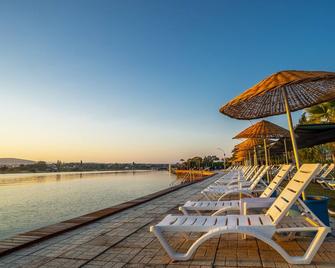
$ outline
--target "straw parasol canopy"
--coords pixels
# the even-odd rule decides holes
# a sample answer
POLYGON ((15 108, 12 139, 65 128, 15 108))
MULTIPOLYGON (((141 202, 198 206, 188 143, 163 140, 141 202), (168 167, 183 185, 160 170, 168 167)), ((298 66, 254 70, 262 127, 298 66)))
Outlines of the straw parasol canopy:
POLYGON ((246 156, 248 151, 246 150, 237 150, 233 153, 233 157, 242 156, 246 156))
POLYGON ((309 71, 281 71, 268 77, 232 100, 220 108, 220 112, 228 116, 238 119, 253 119, 286 113, 285 104, 285 97, 282 90, 286 91, 290 111, 295 111, 315 105, 328 101, 335 100, 335 72, 309 71))
POLYGON ((262 140, 260 139, 258 139, 250 138, 246 140, 237 145, 236 145, 234 149, 237 151, 247 151, 252 149, 256 146, 262 144, 262 140))
MULTIPOLYGON (((265 120, 263 120, 259 122, 244 130, 235 136, 234 139, 247 138, 262 138, 264 139, 264 143, 266 162, 268 165, 268 158, 267 149, 266 151, 267 144, 265 140, 267 138, 285 138, 290 137, 290 132, 284 128, 281 127, 275 124, 265 120)), ((288 162, 287 152, 286 148, 286 139, 285 142, 285 150, 286 162, 288 162)))
POLYGON ((240 162, 245 160, 246 158, 247 160, 247 151, 236 151, 233 156, 233 160, 237 162, 240 162))
POLYGON ((257 146, 263 143, 261 139, 248 139, 235 146, 233 150, 234 156, 241 156, 241 155, 245 157, 248 155, 249 155, 249 159, 251 162, 250 152, 257 146))
POLYGON ((288 130, 268 121, 264 120, 261 121, 244 130, 235 136, 234 139, 247 138, 256 138, 260 139, 269 138, 283 138, 290 137, 290 134, 288 130))
POLYGON ((237 157, 239 158, 234 158, 232 161, 236 163, 237 162, 242 162, 246 159, 243 157, 237 157))
POLYGON ((233 155, 236 157, 246 157, 247 155, 247 151, 238 151, 233 155))
MULTIPOLYGON (((270 76, 265 79, 232 100, 220 108, 220 112, 236 119, 253 119, 286 113, 287 114, 288 122, 292 144, 296 165, 299 170, 300 165, 296 140, 294 135, 291 111, 295 111, 325 102, 335 100, 335 72, 309 71, 281 71, 270 76)), ((303 199, 305 199, 304 192, 303 199)))

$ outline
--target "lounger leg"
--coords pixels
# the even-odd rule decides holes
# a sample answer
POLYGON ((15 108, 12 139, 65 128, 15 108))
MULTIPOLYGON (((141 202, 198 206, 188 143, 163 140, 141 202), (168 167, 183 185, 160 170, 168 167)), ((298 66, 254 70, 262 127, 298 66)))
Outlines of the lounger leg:
POLYGON ((319 249, 328 233, 328 228, 326 227, 320 227, 317 232, 314 238, 303 257, 303 263, 307 263, 306 264, 310 263, 319 249))
MULTIPOLYGON (((243 215, 247 215, 247 202, 242 202, 242 209, 241 213, 242 212, 241 214, 243 215)), ((247 239, 247 235, 246 234, 242 234, 242 239, 245 240, 247 239)))
POLYGON ((164 237, 162 233, 158 228, 152 227, 151 226, 150 231, 153 232, 161 244, 161 245, 167 253, 172 260, 178 260, 181 254, 179 254, 169 245, 167 241, 164 237))
POLYGON ((309 264, 312 260, 320 247, 326 236, 329 231, 329 227, 319 227, 317 231, 316 235, 308 248, 303 256, 290 256, 277 242, 272 239, 272 235, 270 233, 266 233, 254 230, 229 230, 221 228, 207 232, 194 242, 187 252, 184 254, 177 253, 168 243, 166 239, 163 236, 158 227, 152 226, 150 230, 154 233, 160 242, 162 246, 166 251, 172 260, 176 260, 185 261, 191 258, 199 246, 206 241, 211 238, 216 237, 222 234, 229 233, 239 233, 252 236, 256 238, 261 240, 269 245, 279 253, 288 263, 293 264, 309 264))
POLYGON ((172 260, 185 261, 190 259, 193 255, 199 246, 209 239, 219 236, 221 232, 213 231, 208 232, 204 234, 198 239, 193 243, 186 253, 182 254, 177 252, 169 245, 167 241, 164 237, 161 231, 157 227, 153 226, 149 230, 154 233, 158 239, 162 246, 166 251, 169 256, 172 260))
POLYGON ((277 250, 288 263, 293 264, 310 264, 318 250, 322 244, 325 238, 329 231, 329 227, 319 227, 315 236, 308 248, 303 256, 291 256, 280 246, 277 243, 273 244, 274 242, 270 244, 273 248, 277 250))

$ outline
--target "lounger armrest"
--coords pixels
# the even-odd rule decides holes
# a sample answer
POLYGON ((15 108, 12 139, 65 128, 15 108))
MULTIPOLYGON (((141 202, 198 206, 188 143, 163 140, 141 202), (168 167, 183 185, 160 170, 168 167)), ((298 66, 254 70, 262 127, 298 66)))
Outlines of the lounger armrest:
POLYGON ((238 189, 249 188, 251 185, 251 183, 247 182, 242 182, 232 185, 227 185, 226 188, 229 189, 238 189))
POLYGON ((230 190, 223 194, 218 200, 219 201, 220 201, 224 198, 228 196, 235 195, 239 194, 244 195, 251 197, 253 196, 251 191, 247 189, 233 189, 231 190, 230 190))
POLYGON ((224 207, 218 210, 211 215, 212 216, 218 216, 224 214, 226 214, 228 212, 234 211, 238 212, 239 210, 239 208, 237 207, 231 206, 233 207, 224 207))
POLYGON ((258 187, 254 189, 253 188, 253 192, 262 192, 266 189, 263 187, 258 187))
POLYGON ((235 179, 225 184, 228 186, 231 186, 239 183, 243 183, 247 182, 243 180, 241 181, 237 179, 235 179))

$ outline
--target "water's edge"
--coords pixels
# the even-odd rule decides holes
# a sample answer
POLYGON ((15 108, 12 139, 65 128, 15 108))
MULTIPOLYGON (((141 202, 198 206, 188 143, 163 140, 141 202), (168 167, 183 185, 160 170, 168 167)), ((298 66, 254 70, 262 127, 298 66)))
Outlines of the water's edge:
POLYGON ((77 217, 30 231, 18 234, 14 236, 0 241, 0 256, 3 256, 14 251, 58 235, 68 231, 73 230, 80 227, 101 219, 112 215, 122 211, 144 203, 172 192, 182 188, 199 182, 209 178, 215 175, 215 173, 204 177, 196 181, 182 184, 166 188, 157 192, 151 193, 151 194, 121 203, 108 208, 103 209, 77 217))
POLYGON ((139 172, 86 173, 72 174, 66 173, 47 175, 41 174, 33 175, 24 173, 24 177, 13 175, 9 178, 0 178, 0 241, 18 234, 67 220, 124 202, 147 195, 174 185, 180 182, 176 176, 165 171, 143 171, 139 172))

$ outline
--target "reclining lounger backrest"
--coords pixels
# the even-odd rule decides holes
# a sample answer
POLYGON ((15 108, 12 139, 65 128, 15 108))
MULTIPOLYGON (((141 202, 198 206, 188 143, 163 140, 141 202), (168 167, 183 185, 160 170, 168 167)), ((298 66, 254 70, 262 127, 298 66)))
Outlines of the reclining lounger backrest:
POLYGON ((320 164, 303 164, 293 177, 271 206, 266 213, 271 219, 274 224, 278 224, 283 217, 284 217, 295 202, 296 201, 312 179, 316 176, 321 166, 320 164))
POLYGON ((264 198, 269 197, 273 194, 276 189, 281 183, 288 175, 292 167, 292 165, 282 165, 282 166, 277 174, 268 186, 260 196, 260 197, 264 198))

